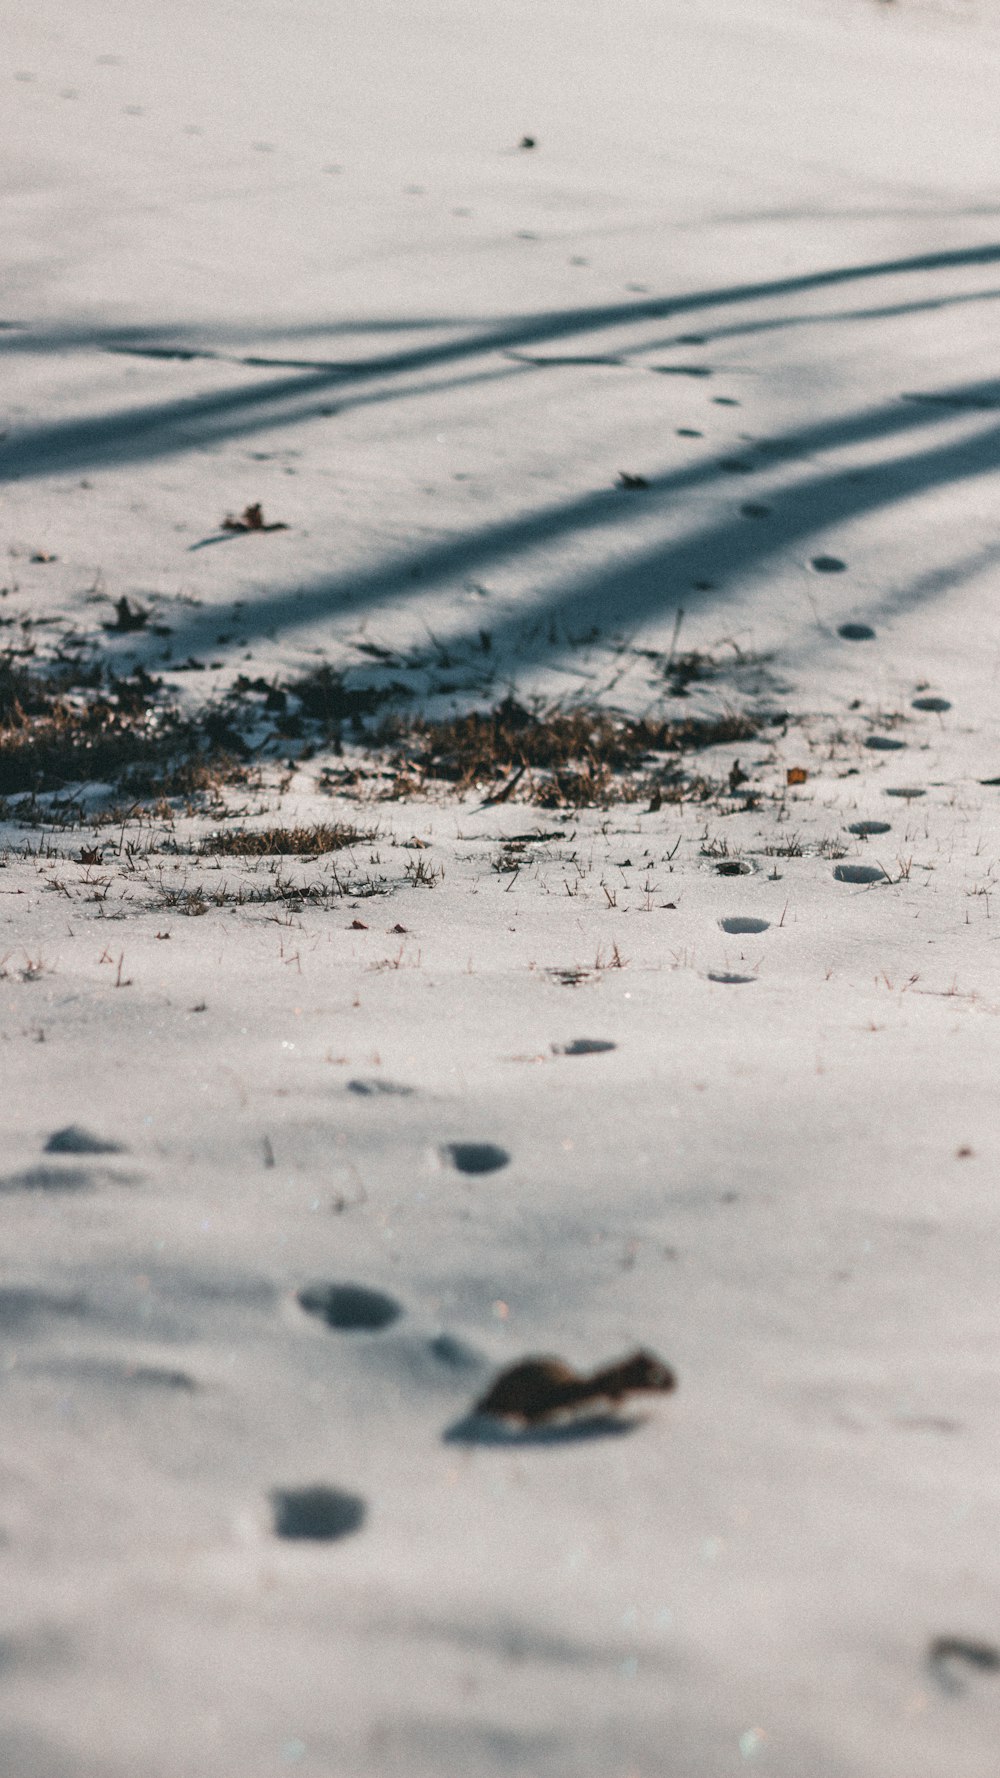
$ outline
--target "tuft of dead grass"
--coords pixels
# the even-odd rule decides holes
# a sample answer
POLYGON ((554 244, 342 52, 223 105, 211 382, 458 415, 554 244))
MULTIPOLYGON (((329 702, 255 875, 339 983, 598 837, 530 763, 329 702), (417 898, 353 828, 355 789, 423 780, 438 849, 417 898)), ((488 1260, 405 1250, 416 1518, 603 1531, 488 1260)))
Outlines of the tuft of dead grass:
POLYGON ((377 837, 377 829, 362 830, 348 822, 307 826, 222 830, 207 836, 198 848, 203 855, 238 857, 289 856, 313 857, 373 842, 377 837))

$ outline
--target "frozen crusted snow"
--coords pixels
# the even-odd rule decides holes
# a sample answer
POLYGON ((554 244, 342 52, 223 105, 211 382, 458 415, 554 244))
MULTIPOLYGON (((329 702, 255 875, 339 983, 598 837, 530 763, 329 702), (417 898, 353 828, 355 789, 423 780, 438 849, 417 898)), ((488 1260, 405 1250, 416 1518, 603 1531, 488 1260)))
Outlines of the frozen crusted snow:
POLYGON ((998 19, 966 0, 500 0, 135 2, 16 0, 5 19, 0 648, 16 664, 143 669, 184 712, 252 710, 260 776, 202 805, 149 798, 111 825, 112 785, 8 795, 0 814, 0 1013, 3 1163, 0 1767, 20 1778, 258 1778, 288 1770, 330 1778, 993 1778, 1000 1725, 1000 1565, 995 1534, 998 969, 991 909, 1000 859, 995 371, 998 19), (399 796, 350 721, 335 753, 288 686, 326 662, 368 717, 581 704, 661 721, 749 714, 748 733, 684 758, 703 791, 538 808, 531 776, 399 796), (677 1372, 677 1394, 580 1421, 520 1428, 472 1411, 498 1372, 533 1354, 595 1371, 641 1346, 677 1372))

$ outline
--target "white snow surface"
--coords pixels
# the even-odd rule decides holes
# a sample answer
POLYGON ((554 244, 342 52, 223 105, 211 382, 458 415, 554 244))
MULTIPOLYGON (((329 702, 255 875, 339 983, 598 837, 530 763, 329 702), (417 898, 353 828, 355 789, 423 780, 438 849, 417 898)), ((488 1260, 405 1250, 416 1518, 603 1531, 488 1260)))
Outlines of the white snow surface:
POLYGON ((0 1769, 22 1778, 676 1778, 995 1778, 1000 1740, 1000 1594, 997 1238, 1000 790, 998 559, 1000 13, 982 0, 214 0, 8 0, 0 75, 5 288, 0 307, 0 645, 140 662, 193 706, 247 675, 282 681, 319 663, 399 681, 437 713, 517 696, 676 716, 748 705, 788 717, 701 762, 718 779, 739 759, 759 802, 571 811, 437 793, 403 803, 330 797, 314 757, 244 799, 246 825, 346 820, 372 833, 346 854, 284 861, 290 879, 344 886, 327 904, 239 901, 275 864, 199 855, 208 817, 90 829, 0 823, 0 1082, 2 1090, 0 1769), (643 1344, 677 1369, 678 1392, 607 1421, 493 1436, 468 1411, 498 1368, 537 1352, 593 1368, 643 1344), (323 1485, 362 1499, 364 1522, 332 1542, 277 1535, 273 1491, 323 1485), (388 1293, 401 1312, 383 1329, 338 1331, 301 1306, 299 1290, 342 1282, 388 1293), (733 668, 672 700, 662 670, 674 636, 733 668), (168 637, 103 630, 122 595, 150 608, 168 637), (474 1175, 450 1164, 449 1143, 498 1144, 509 1163, 474 1175), (282 532, 232 536, 219 521, 257 500, 282 532), (109 1153, 45 1151, 71 1125, 118 1146, 109 1153), (209 911, 186 918, 183 895, 201 884, 209 911))

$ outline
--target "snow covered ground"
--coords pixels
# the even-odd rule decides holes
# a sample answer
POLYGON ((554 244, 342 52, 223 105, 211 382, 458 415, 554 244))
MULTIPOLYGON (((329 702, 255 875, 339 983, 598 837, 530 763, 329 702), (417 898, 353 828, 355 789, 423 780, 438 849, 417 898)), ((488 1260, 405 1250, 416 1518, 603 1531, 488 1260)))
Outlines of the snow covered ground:
POLYGON ((343 760, 295 740, 219 815, 153 812, 119 827, 50 825, 12 796, 0 824, 0 1080, 2 1091, 0 1766, 15 1778, 653 1778, 994 1778, 1000 1725, 996 1251, 1000 976, 992 909, 1000 861, 997 559, 1000 18, 986 0, 407 0, 11 1, 4 22, 0 645, 20 667, 59 656, 150 672, 186 710, 218 703, 240 675, 281 685, 321 664, 436 716, 516 698, 677 718, 750 710, 760 732, 696 758, 728 796, 557 809, 437 788, 403 801, 328 789, 343 760), (678 1393, 607 1416, 519 1431, 469 1413, 497 1369, 536 1352, 592 1369, 642 1344, 677 1369, 678 1393), (354 825, 344 851, 275 861, 201 849, 223 827, 354 825), (294 1491, 322 1487, 330 1537, 296 1536, 294 1491), (353 1328, 317 1314, 336 1284, 383 1294, 354 1301, 353 1328), (679 699, 669 671, 679 652, 714 663, 679 699), (221 524, 257 501, 280 530, 254 535, 221 524), (144 628, 108 631, 122 597, 151 614, 144 628))

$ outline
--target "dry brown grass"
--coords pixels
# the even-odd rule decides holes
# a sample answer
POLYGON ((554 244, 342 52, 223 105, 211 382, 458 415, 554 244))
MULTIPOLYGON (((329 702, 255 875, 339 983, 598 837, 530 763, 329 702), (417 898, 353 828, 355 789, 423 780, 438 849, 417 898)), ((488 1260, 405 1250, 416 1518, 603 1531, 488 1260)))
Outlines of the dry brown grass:
POLYGON ((0 796, 27 792, 42 795, 87 782, 109 783, 127 796, 189 796, 216 790, 222 784, 245 781, 249 777, 243 740, 218 713, 211 713, 194 723, 160 703, 155 683, 140 671, 126 680, 104 675, 99 667, 55 666, 30 668, 0 656, 0 796))
POLYGON ((409 794, 428 780, 444 781, 463 791, 489 785, 497 802, 515 794, 548 808, 600 806, 614 800, 635 800, 656 796, 660 802, 699 799, 725 793, 723 786, 679 771, 680 757, 719 744, 747 739, 759 732, 760 720, 735 711, 716 718, 656 721, 595 709, 530 711, 509 698, 486 714, 476 712, 435 722, 418 718, 405 724, 397 721, 382 731, 393 762, 409 794))
MULTIPOLYGON (((528 709, 510 696, 492 710, 439 719, 394 717, 376 729, 366 721, 402 688, 349 687, 328 664, 283 688, 261 681, 238 680, 225 702, 192 718, 182 716, 159 683, 140 670, 121 679, 99 665, 62 664, 39 668, 0 655, 0 797, 63 793, 67 808, 75 785, 110 784, 119 802, 164 810, 171 799, 182 799, 191 811, 225 811, 223 787, 261 782, 250 755, 277 738, 259 735, 263 712, 278 718, 278 733, 303 740, 302 757, 311 757, 319 746, 340 754, 345 722, 370 762, 347 761, 343 771, 326 768, 322 787, 402 801, 436 784, 466 791, 485 788, 490 802, 525 801, 554 810, 645 800, 653 810, 667 803, 730 800, 747 777, 735 764, 719 779, 691 769, 690 755, 755 736, 766 720, 740 711, 683 719, 636 718, 594 707, 528 709), (241 723, 254 740, 251 749, 240 730, 241 723), (263 711, 250 696, 262 692, 263 711)), ((306 828, 235 831, 206 840, 204 850, 230 856, 315 855, 364 842, 374 836, 340 824, 306 828)))
POLYGON ((162 880, 157 906, 191 917, 205 915, 213 909, 246 907, 250 908, 278 904, 295 913, 311 908, 329 909, 346 899, 353 901, 388 895, 391 887, 387 880, 368 873, 361 878, 342 879, 335 871, 321 882, 296 882, 279 874, 249 881, 183 884, 175 885, 162 880))
POLYGON ((222 830, 206 837, 198 850, 205 855, 255 858, 274 855, 312 857, 342 850, 374 841, 378 835, 375 829, 362 830, 347 822, 307 826, 222 830))

